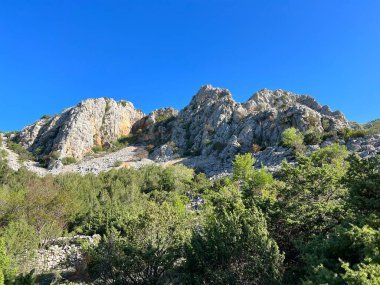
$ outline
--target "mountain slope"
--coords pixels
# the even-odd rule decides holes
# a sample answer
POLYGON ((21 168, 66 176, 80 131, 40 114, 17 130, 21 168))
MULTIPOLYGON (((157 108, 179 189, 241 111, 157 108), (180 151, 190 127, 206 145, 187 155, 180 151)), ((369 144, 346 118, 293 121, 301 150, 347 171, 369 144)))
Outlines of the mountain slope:
MULTIPOLYGON (((170 139, 163 147, 166 153, 171 152, 180 155, 196 155, 211 156, 223 161, 230 161, 237 153, 251 151, 254 144, 263 148, 278 145, 281 141, 282 132, 289 127, 294 127, 302 132, 310 130, 321 133, 341 130, 346 128, 350 128, 350 124, 341 112, 333 112, 326 106, 322 106, 311 97, 280 90, 272 91, 264 89, 256 93, 245 103, 238 103, 234 101, 229 90, 217 88, 208 85, 202 87, 189 103, 169 125, 170 139)), ((152 158, 158 159, 162 151, 156 150, 152 158)))
MULTIPOLYGON (((329 107, 320 105, 315 99, 306 95, 298 95, 287 91, 262 89, 253 95, 247 102, 241 103, 236 102, 228 90, 205 85, 201 88, 186 107, 179 112, 172 108, 162 108, 151 113, 146 116, 129 102, 125 101, 118 102, 105 98, 84 100, 74 107, 66 109, 62 113, 51 118, 43 118, 19 132, 14 139, 30 151, 39 159, 49 157, 50 168, 63 167, 59 160, 70 157, 80 160, 96 146, 113 151, 113 142, 127 135, 129 143, 147 149, 151 160, 160 163, 181 159, 181 163, 212 175, 230 170, 232 160, 237 153, 260 152, 256 155, 260 163, 276 166, 283 159, 291 156, 292 152, 281 147, 281 137, 284 130, 293 127, 304 133, 311 132, 331 138, 323 144, 336 142, 347 145, 351 150, 372 155, 377 152, 379 137, 374 137, 362 140, 343 140, 347 129, 361 128, 356 124, 351 124, 340 111, 331 111, 329 107)), ((104 168, 109 169, 110 165, 104 168)))
POLYGON ((105 98, 90 99, 80 102, 77 106, 64 110, 62 113, 51 118, 42 118, 33 124, 25 128, 17 135, 16 139, 19 143, 39 157, 45 156, 55 152, 58 158, 69 157, 80 159, 95 146, 113 142, 122 136, 128 135, 130 132, 134 123, 143 117, 143 113, 135 109, 132 103, 125 101, 117 102, 111 99, 105 98))

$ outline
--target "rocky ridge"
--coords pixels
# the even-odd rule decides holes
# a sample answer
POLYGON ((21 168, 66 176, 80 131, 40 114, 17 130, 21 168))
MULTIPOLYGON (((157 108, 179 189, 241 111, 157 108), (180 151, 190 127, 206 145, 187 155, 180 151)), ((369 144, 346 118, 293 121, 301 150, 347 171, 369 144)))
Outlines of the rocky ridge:
POLYGON ((37 156, 41 157, 55 153, 57 158, 70 157, 80 159, 94 147, 111 143, 121 137, 129 134, 134 123, 143 117, 143 113, 134 108, 133 104, 124 100, 117 102, 112 99, 104 98, 84 100, 74 107, 66 109, 60 114, 49 118, 43 117, 35 123, 30 125, 25 128, 17 135, 16 139, 19 143, 37 156))
MULTIPOLYGON (((320 105, 314 98, 281 90, 272 91, 263 89, 254 94, 247 102, 241 103, 236 102, 228 90, 207 85, 202 87, 187 106, 179 112, 172 108, 163 108, 146 115, 134 108, 132 104, 126 101, 117 102, 111 99, 102 98, 85 100, 74 107, 67 109, 61 114, 48 119, 44 118, 25 128, 16 136, 16 140, 38 157, 55 153, 58 159, 53 166, 54 173, 59 173, 63 166, 59 164, 60 159, 69 156, 81 159, 96 145, 112 148, 112 143, 122 136, 129 136, 129 142, 138 148, 149 151, 149 158, 144 161, 150 163, 181 163, 205 172, 210 176, 228 172, 231 167, 231 161, 237 153, 253 152, 258 162, 275 169, 283 159, 291 159, 292 151, 280 146, 281 136, 285 129, 293 127, 304 133, 312 131, 320 134, 340 131, 346 129, 358 128, 358 126, 349 122, 340 111, 331 111, 329 107, 320 105)), ((372 155, 380 151, 380 136, 368 136, 356 140, 340 141, 336 139, 332 141, 347 145, 351 150, 372 155)), ((111 162, 96 168, 95 173, 110 169, 118 156, 123 156, 125 152, 116 152, 111 162)), ((78 171, 78 167, 72 166, 69 171, 78 171)), ((312 150, 324 146, 313 146, 312 150)))
POLYGON ((161 161, 170 160, 174 157, 185 156, 197 157, 197 159, 188 158, 183 162, 189 166, 197 167, 201 170, 213 174, 219 173, 221 169, 228 169, 231 165, 231 161, 237 153, 251 152, 255 145, 263 149, 269 147, 277 147, 281 140, 281 136, 284 130, 290 127, 294 127, 304 133, 310 130, 321 133, 341 130, 347 128, 351 128, 350 124, 340 111, 332 112, 328 106, 321 106, 316 100, 309 96, 296 94, 281 90, 271 91, 265 88, 256 93, 245 103, 238 103, 233 100, 231 93, 227 90, 206 85, 201 88, 191 101, 166 127, 169 133, 170 140, 157 148, 151 155, 151 159, 161 161))

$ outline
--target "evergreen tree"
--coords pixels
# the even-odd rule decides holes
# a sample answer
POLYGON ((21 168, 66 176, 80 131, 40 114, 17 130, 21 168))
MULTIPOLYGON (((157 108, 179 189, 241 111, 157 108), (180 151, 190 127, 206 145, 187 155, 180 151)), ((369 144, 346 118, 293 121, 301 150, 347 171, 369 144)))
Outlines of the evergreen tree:
POLYGON ((282 273, 282 264, 283 258, 274 240, 270 238, 263 215, 256 207, 245 208, 241 195, 235 187, 224 187, 218 192, 211 192, 207 195, 204 221, 202 225, 194 230, 193 236, 187 250, 186 270, 189 284, 280 284, 282 273))

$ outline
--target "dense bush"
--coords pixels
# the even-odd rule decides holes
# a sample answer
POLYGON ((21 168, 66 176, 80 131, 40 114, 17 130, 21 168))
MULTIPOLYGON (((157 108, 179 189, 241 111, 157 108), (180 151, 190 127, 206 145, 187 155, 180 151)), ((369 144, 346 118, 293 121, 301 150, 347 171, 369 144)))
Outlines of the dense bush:
POLYGON ((306 145, 316 145, 321 143, 322 141, 322 133, 312 128, 307 131, 304 136, 304 141, 306 145))
POLYGON ((364 129, 360 129, 354 130, 356 129, 350 129, 346 128, 341 130, 337 133, 344 139, 347 140, 351 138, 356 138, 363 137, 372 133, 370 132, 372 131, 364 129))
POLYGON ((34 160, 35 158, 32 153, 28 151, 23 147, 19 144, 14 142, 11 140, 7 140, 7 144, 8 148, 19 155, 19 159, 22 161, 29 160, 34 160))
POLYGON ((379 284, 380 220, 380 158, 363 159, 349 155, 344 146, 336 144, 319 150, 308 156, 298 151, 295 164, 284 163, 275 177, 264 168, 255 169, 252 154, 239 155, 234 159, 232 177, 210 181, 205 176, 183 166, 170 166, 165 168, 153 165, 136 170, 123 168, 96 175, 69 174, 40 178, 22 169, 16 172, 8 168, 4 159, 0 161, 0 284, 34 284, 32 271, 34 253, 48 240, 64 235, 84 234, 88 235, 99 234, 103 237, 98 245, 86 246, 89 278, 95 283, 102 284, 373 284, 379 284))
POLYGON ((2 149, 0 149, 0 161, 2 159, 6 159, 8 154, 7 154, 6 150, 2 149))
POLYGON ((304 142, 304 137, 302 133, 296 129, 294 128, 287 128, 282 134, 282 144, 286 147, 292 148, 298 151, 301 150, 302 150, 304 142))
POLYGON ((62 157, 62 161, 61 159, 63 165, 67 165, 74 164, 78 161, 73 157, 64 157, 63 159, 62 157))
POLYGON ((102 146, 101 145, 97 145, 93 147, 92 146, 92 151, 95 153, 102 152, 104 150, 102 146))
POLYGON ((111 282, 118 284, 151 284, 164 283, 163 280, 167 281, 174 278, 177 267, 181 265, 185 243, 190 237, 191 213, 186 210, 186 206, 177 199, 170 199, 161 203, 157 203, 153 201, 147 201, 142 209, 137 212, 130 212, 124 221, 126 225, 124 231, 119 231, 115 229, 108 232, 108 236, 95 248, 88 250, 91 260, 89 264, 89 271, 92 278, 96 279, 101 279, 104 283, 111 282))
POLYGON ((372 133, 376 134, 380 134, 380 119, 378 119, 373 121, 372 121, 369 123, 365 125, 364 124, 364 128, 368 130, 372 133))
POLYGON ((51 116, 46 114, 44 115, 39 119, 46 120, 47 120, 51 118, 51 116))
POLYGON ((205 196, 206 205, 204 221, 200 230, 194 230, 192 239, 187 249, 185 271, 188 275, 186 282, 192 284, 280 284, 282 275, 282 266, 283 258, 274 240, 269 235, 263 214, 255 207, 245 207, 239 190, 233 186, 224 187, 217 192, 210 192, 205 196))

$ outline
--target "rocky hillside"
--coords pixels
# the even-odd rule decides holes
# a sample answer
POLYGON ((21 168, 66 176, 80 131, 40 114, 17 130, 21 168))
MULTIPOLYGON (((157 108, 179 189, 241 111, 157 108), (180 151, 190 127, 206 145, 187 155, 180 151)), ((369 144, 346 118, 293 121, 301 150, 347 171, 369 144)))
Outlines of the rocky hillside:
MULTIPOLYGON (((184 162, 193 167, 198 167, 206 171, 213 167, 216 172, 231 165, 231 161, 236 154, 242 152, 251 152, 279 145, 283 131, 288 128, 294 127, 304 133, 311 131, 319 134, 351 128, 350 124, 340 111, 332 112, 328 106, 321 106, 316 100, 309 96, 296 94, 281 90, 272 91, 264 89, 256 93, 245 103, 236 103, 228 90, 217 88, 208 85, 202 87, 192 99, 189 105, 176 115, 172 113, 167 114, 168 119, 155 128, 142 129, 141 133, 148 138, 157 137, 156 131, 160 128, 158 146, 150 157, 154 160, 165 161, 181 156, 199 157, 195 160, 191 158, 184 162)), ((151 144, 156 145, 154 139, 151 144)))
POLYGON ((57 158, 70 157, 81 159, 86 153, 90 152, 93 147, 112 143, 122 136, 125 136, 129 134, 134 123, 143 117, 143 113, 135 108, 132 103, 125 101, 121 101, 117 102, 111 99, 105 98, 90 99, 80 102, 77 106, 66 109, 60 114, 49 118, 45 116, 33 124, 26 127, 17 135, 16 139, 20 144, 39 157, 55 153, 57 158))
POLYGON ((181 150, 189 150, 196 153, 209 154, 217 154, 223 157, 240 150, 244 152, 250 151, 253 144, 257 144, 263 147, 276 145, 280 142, 282 133, 286 128, 293 127, 305 132, 311 129, 317 132, 325 132, 349 127, 349 123, 341 112, 333 112, 326 106, 322 106, 311 97, 303 95, 297 95, 290 92, 280 90, 272 91, 264 89, 256 93, 246 102, 241 104, 234 101, 230 92, 225 89, 214 88, 208 85, 201 88, 186 108, 180 112, 171 138, 181 150))
MULTIPOLYGON (((111 99, 101 98, 82 101, 77 106, 67 109, 62 113, 51 118, 43 118, 18 133, 15 140, 30 151, 38 158, 45 156, 52 157, 58 161, 65 157, 81 159, 92 150, 94 146, 101 146, 112 150, 113 143, 121 137, 129 135, 128 142, 148 150, 152 161, 163 163, 180 159, 181 163, 213 175, 230 169, 232 160, 237 153, 256 152, 262 153, 260 163, 267 163, 263 157, 274 158, 267 153, 292 153, 285 149, 279 150, 282 134, 285 129, 293 127, 305 134, 312 133, 322 135, 336 133, 361 127, 356 124, 350 124, 340 111, 332 112, 328 106, 323 106, 310 96, 296 94, 281 90, 272 91, 265 89, 258 91, 245 103, 236 103, 228 90, 207 85, 202 87, 187 106, 179 112, 172 108, 159 109, 145 116, 141 111, 135 109, 131 102, 123 101, 117 102, 111 99)), ((276 163, 289 154, 277 157, 276 163)), ((360 143, 365 146, 365 141, 360 143)), ((272 160, 267 164, 273 164, 272 160)))

